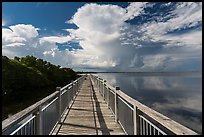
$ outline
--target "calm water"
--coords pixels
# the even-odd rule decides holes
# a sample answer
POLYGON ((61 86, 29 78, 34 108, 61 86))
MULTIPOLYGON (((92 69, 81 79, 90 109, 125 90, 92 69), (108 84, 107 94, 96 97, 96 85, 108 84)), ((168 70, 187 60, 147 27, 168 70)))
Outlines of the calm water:
POLYGON ((98 73, 97 75, 102 78, 107 80, 107 82, 113 86, 120 86, 121 90, 133 98, 137 100, 155 110, 176 121, 181 124, 186 126, 199 133, 202 134, 202 73, 98 73))

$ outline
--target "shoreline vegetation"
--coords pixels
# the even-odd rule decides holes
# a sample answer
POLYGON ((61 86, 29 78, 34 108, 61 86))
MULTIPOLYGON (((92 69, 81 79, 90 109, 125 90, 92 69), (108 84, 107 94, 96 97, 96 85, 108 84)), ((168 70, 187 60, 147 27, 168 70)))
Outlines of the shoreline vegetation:
POLYGON ((70 68, 63 68, 59 66, 54 65, 49 62, 43 60, 32 56, 20 57, 22 58, 16 57, 12 59, 2 55, 2 121, 10 116, 8 115, 13 115, 35 103, 38 101, 54 92, 56 88, 60 86, 62 87, 74 80, 80 77, 77 73, 70 68))

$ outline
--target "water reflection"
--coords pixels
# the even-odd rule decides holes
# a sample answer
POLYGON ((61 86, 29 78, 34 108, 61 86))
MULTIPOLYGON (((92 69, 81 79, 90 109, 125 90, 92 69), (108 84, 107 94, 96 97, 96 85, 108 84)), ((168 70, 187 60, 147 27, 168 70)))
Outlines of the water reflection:
POLYGON ((145 73, 141 74, 135 73, 98 73, 97 75, 102 78, 107 80, 112 86, 120 86, 121 90, 125 92, 125 93, 146 105, 155 110, 159 111, 159 112, 188 127, 201 134, 202 134, 202 75, 197 73, 181 74, 168 74, 163 73, 161 74, 151 74, 145 73))

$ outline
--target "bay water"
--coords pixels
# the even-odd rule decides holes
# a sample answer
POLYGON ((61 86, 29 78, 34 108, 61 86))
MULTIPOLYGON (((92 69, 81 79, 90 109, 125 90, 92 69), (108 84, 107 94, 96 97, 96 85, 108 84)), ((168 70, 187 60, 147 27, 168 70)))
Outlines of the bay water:
POLYGON ((202 134, 202 72, 190 72, 182 73, 180 72, 176 73, 170 72, 172 73, 149 73, 143 72, 141 73, 100 73, 94 74, 101 78, 105 79, 108 83, 114 87, 119 86, 122 91, 133 98, 151 108, 170 118, 183 125, 191 129, 200 134, 202 134))

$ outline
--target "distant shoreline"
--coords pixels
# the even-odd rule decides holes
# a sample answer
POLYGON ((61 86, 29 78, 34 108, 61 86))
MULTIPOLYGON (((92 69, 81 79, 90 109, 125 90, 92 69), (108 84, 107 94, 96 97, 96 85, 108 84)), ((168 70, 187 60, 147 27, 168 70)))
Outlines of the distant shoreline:
POLYGON ((76 72, 78 73, 82 74, 81 73, 83 74, 84 73, 88 74, 86 73, 140 73, 140 74, 144 73, 148 74, 146 73, 155 73, 153 74, 160 73, 158 74, 162 73, 169 74, 167 73, 171 74, 169 73, 175 74, 176 73, 180 74, 183 73, 181 74, 186 73, 202 73, 202 71, 188 71, 184 72, 76 72))

